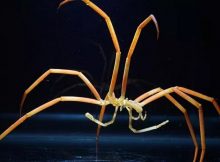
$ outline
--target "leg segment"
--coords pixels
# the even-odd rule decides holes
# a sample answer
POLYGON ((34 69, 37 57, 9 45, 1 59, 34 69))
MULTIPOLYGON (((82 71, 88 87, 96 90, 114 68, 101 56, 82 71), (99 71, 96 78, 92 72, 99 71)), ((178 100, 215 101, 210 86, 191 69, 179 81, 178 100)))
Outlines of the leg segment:
MULTIPOLYGON (((109 17, 106 13, 92 2, 89 0, 82 0, 84 3, 92 9, 104 19, 106 23, 112 40, 114 47, 116 51, 116 55, 114 67, 112 75, 111 82, 109 90, 109 95, 111 95, 113 94, 116 82, 117 79, 119 66, 121 53, 120 48, 116 34, 110 18, 109 17)), ((65 4, 74 0, 64 0, 64 1, 60 3, 58 9, 65 4)))
MULTIPOLYGON (((102 122, 103 121, 104 115, 106 109, 106 105, 103 105, 101 108, 101 110, 99 116, 99 122, 102 122)), ((96 139, 98 140, 100 132, 101 126, 102 125, 98 124, 96 135, 96 139)), ((108 101, 108 93, 105 98, 105 101, 108 101)), ((115 95, 116 94, 112 93, 112 96, 115 97, 115 95)))
POLYGON ((93 104, 98 105, 103 105, 103 102, 99 100, 89 98, 81 97, 64 96, 52 100, 38 107, 26 114, 20 118, 13 124, 0 135, 0 140, 1 140, 6 136, 18 126, 26 120, 36 114, 56 104, 60 102, 64 102, 68 101, 75 102, 80 102, 93 104))
POLYGON ((108 121, 110 122, 103 123, 100 121, 94 118, 90 113, 86 113, 85 116, 92 121, 98 124, 99 125, 103 126, 104 127, 108 126, 109 125, 114 123, 117 113, 118 109, 118 107, 115 107, 115 111, 113 115, 112 120, 108 121))
MULTIPOLYGON (((161 97, 165 96, 165 97, 170 93, 174 92, 189 102, 197 108, 198 108, 199 115, 200 131, 201 139, 202 151, 200 157, 200 162, 202 162, 204 158, 205 150, 206 147, 205 142, 205 136, 204 119, 203 110, 201 104, 199 103, 195 100, 180 90, 184 89, 187 93, 204 99, 205 98, 207 99, 205 100, 212 101, 213 103, 213 99, 210 97, 206 96, 202 94, 185 88, 182 88, 182 89, 178 87, 173 87, 162 91, 146 99, 140 103, 143 106, 161 97), (192 93, 193 92, 195 93, 192 93), (206 98, 207 97, 209 98, 206 98)), ((216 101, 212 104, 214 104, 215 108, 219 109, 219 107, 216 101)))
MULTIPOLYGON (((197 157, 198 153, 198 144, 196 138, 195 132, 194 130, 188 114, 186 109, 177 101, 169 94, 165 94, 165 97, 179 109, 183 114, 185 119, 191 136, 195 147, 194 156, 193 162, 196 162, 197 157)), ((136 98, 135 101, 140 102, 148 97, 153 95, 159 92, 163 91, 163 89, 159 88, 155 88, 157 89, 154 89, 145 93, 142 95, 136 98)))
MULTIPOLYGON (((99 121, 102 122, 103 120, 104 115, 106 108, 106 107, 104 104, 101 108, 101 110, 99 116, 99 121)), ((99 137, 101 126, 99 123, 97 128, 96 135, 96 139, 100 138, 99 137)), ((105 98, 105 101, 108 97, 107 95, 105 98)))
POLYGON ((157 31, 157 39, 159 36, 159 29, 158 24, 154 16, 152 15, 151 15, 148 17, 138 26, 136 31, 132 42, 127 55, 124 71, 122 85, 121 96, 125 97, 126 90, 127 84, 127 82, 129 70, 131 58, 137 43, 142 30, 150 21, 153 21, 156 27, 157 31))
POLYGON ((214 98, 210 97, 205 95, 189 89, 182 87, 177 87, 179 90, 190 95, 203 99, 207 101, 212 102, 212 103, 219 115, 220 115, 220 108, 218 104, 214 98))
POLYGON ((116 51, 116 55, 114 67, 113 71, 110 85, 109 90, 109 95, 113 95, 114 90, 118 74, 119 65, 120 61, 120 57, 121 53, 120 48, 117 37, 115 33, 115 31, 110 18, 109 17, 106 13, 92 2, 89 0, 82 0, 82 1, 96 12, 104 19, 106 23, 112 39, 113 43, 114 46, 116 51))
POLYGON ((48 70, 37 79, 29 88, 25 90, 24 94, 23 94, 20 106, 20 113, 21 113, 23 106, 25 100, 28 94, 39 84, 49 75, 52 74, 61 74, 77 76, 84 82, 96 98, 98 100, 102 99, 101 98, 99 94, 96 89, 91 83, 81 72, 72 70, 58 69, 50 69, 48 70))
POLYGON ((132 113, 129 109, 128 111, 129 115, 129 127, 132 132, 137 133, 141 133, 153 130, 157 129, 168 123, 170 121, 167 120, 157 125, 153 126, 138 130, 134 129, 132 125, 132 119, 133 121, 132 117, 132 113))
POLYGON ((186 94, 182 92, 177 88, 173 88, 173 91, 183 98, 189 102, 197 108, 198 108, 199 116, 200 133, 201 139, 201 143, 202 151, 200 157, 200 162, 203 162, 205 153, 206 145, 205 136, 205 132, 204 117, 203 110, 201 104, 199 103, 195 100, 186 94))

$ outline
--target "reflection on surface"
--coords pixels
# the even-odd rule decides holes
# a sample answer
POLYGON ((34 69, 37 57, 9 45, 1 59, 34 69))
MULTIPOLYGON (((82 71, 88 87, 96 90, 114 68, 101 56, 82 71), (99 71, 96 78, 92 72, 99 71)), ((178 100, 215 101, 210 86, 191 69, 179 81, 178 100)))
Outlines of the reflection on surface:
MULTIPOLYGON (((186 127, 177 125, 175 132, 172 125, 157 131, 146 133, 139 135, 131 133, 128 129, 127 124, 127 119, 122 117, 113 128, 102 129, 101 135, 97 148, 96 144, 95 133, 96 124, 91 123, 82 115, 63 115, 41 115, 26 123, 25 123, 6 138, 0 142, 0 161, 61 161, 66 162, 70 161, 81 162, 85 161, 112 162, 173 162, 177 161, 188 162, 192 162, 194 151, 194 147, 191 139, 187 131, 183 131, 186 127), (124 123, 124 125, 119 123, 124 123)), ((220 143, 219 134, 215 134, 210 130, 211 137, 207 134, 207 150, 205 158, 207 162, 216 162, 220 161, 220 154, 219 149, 220 143)), ((208 126, 211 124, 210 128, 212 128, 212 123, 217 129, 218 122, 218 118, 208 118, 206 122, 208 126)), ((155 117, 154 120, 149 120, 149 125, 152 123, 159 122, 162 117, 155 117)), ((6 119, 15 118, 14 116, 5 116, 1 118, 1 122, 6 119)), ((172 121, 178 120, 176 118, 168 117, 172 121)), ((218 129, 216 133, 220 133, 218 129)))

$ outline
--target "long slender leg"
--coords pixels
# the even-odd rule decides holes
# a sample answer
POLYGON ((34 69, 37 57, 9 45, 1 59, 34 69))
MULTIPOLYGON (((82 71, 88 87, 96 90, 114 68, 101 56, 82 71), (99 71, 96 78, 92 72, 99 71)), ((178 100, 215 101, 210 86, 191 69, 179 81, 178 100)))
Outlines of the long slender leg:
MULTIPOLYGON (((106 105, 103 105, 101 108, 99 116, 99 122, 102 122, 104 117, 104 114, 106 109, 106 105)), ((98 140, 99 139, 100 129, 101 131, 101 126, 102 125, 98 124, 96 135, 96 139, 98 140)), ((105 98, 105 101, 108 101, 108 97, 111 97, 107 94, 105 98)), ((115 97, 115 95, 113 92, 112 96, 115 97)))
POLYGON ((132 42, 128 52, 125 65, 124 70, 122 85, 121 94, 122 97, 125 97, 126 90, 127 84, 127 82, 129 70, 131 58, 137 43, 142 30, 150 21, 153 21, 156 27, 157 31, 157 39, 159 36, 159 29, 158 24, 154 16, 152 15, 151 15, 148 17, 138 26, 136 31, 132 42))
MULTIPOLYGON (((116 34, 110 18, 106 13, 92 2, 89 0, 82 0, 84 3, 96 12, 104 19, 106 23, 112 40, 114 47, 116 51, 116 55, 114 67, 113 71, 110 85, 109 90, 109 92, 108 92, 110 96, 113 95, 114 90, 118 74, 118 72, 120 60, 121 53, 120 48, 116 34)), ((65 1, 61 2, 58 8, 59 8, 63 5, 69 2, 74 1, 72 0, 63 0, 65 1)))
POLYGON ((103 126, 104 127, 108 126, 109 125, 114 123, 117 113, 118 109, 118 107, 115 107, 115 111, 111 120, 105 123, 102 122, 94 118, 90 113, 86 113, 85 116, 92 121, 98 124, 99 125, 103 126))
POLYGON ((203 162, 205 153, 206 146, 205 133, 204 117, 204 115, 202 107, 200 103, 199 103, 195 100, 186 94, 182 92, 176 88, 173 89, 175 93, 176 93, 183 98, 189 102, 197 108, 198 108, 199 116, 200 133, 201 139, 201 143, 202 151, 200 157, 200 162, 203 162))
POLYGON ((210 97, 195 91, 182 87, 177 86, 177 90, 178 89, 183 92, 196 97, 203 99, 212 103, 219 115, 220 115, 220 108, 216 100, 212 97, 210 97))
POLYGON ((23 116, 20 118, 13 124, 0 135, 0 140, 1 140, 6 136, 18 126, 26 120, 36 114, 56 104, 60 102, 65 102, 69 101, 74 102, 80 102, 93 104, 98 105, 103 105, 103 101, 102 100, 98 100, 89 98, 81 97, 67 96, 64 96, 57 98, 50 101, 42 105, 27 113, 23 116))
POLYGON ((101 98, 99 94, 96 89, 91 83, 81 72, 72 70, 60 69, 50 69, 48 70, 37 79, 29 88, 25 90, 24 94, 23 94, 20 106, 20 113, 21 113, 23 106, 25 100, 28 94, 39 84, 49 75, 52 74, 61 74, 77 76, 84 82, 96 98, 98 100, 102 99, 101 98))
POLYGON ((148 97, 153 95, 157 93, 162 91, 163 90, 159 87, 160 88, 156 88, 145 93, 141 95, 135 99, 136 102, 140 102, 148 97))
MULTIPOLYGON (((191 136, 195 147, 193 162, 197 162, 196 161, 198 154, 198 144, 196 138, 195 132, 194 130, 188 114, 186 109, 177 101, 169 94, 165 94, 165 97, 179 109, 183 114, 185 119, 191 136)), ((135 101, 140 102, 150 96, 159 92, 163 91, 163 89, 161 88, 158 88, 154 89, 145 93, 142 95, 136 98, 135 101)))
POLYGON ((114 46, 116 51, 116 55, 114 67, 113 71, 110 85, 109 90, 109 95, 113 95, 114 90, 118 74, 119 65, 120 61, 120 57, 121 53, 120 48, 117 37, 115 33, 115 31, 110 18, 109 17, 106 13, 92 2, 89 0, 82 0, 82 1, 96 12, 103 18, 104 18, 105 21, 109 30, 111 38, 112 38, 113 44, 114 46))
MULTIPOLYGON (((178 87, 171 87, 156 94, 146 99, 139 104, 142 106, 143 106, 157 99, 170 93, 174 92, 189 102, 197 108, 198 108, 199 115, 200 131, 201 139, 202 151, 200 157, 200 162, 202 162, 204 158, 206 145, 205 142, 205 136, 204 119, 203 110, 201 104, 199 103, 195 100, 183 92, 178 89, 178 87)), ((219 108, 216 101, 215 102, 214 106, 218 106, 216 107, 219 108)), ((203 94, 197 92, 193 94, 196 96, 196 93, 197 93, 201 95, 203 94)), ((197 97, 199 97, 198 94, 197 97)), ((195 92, 194 90, 193 92, 195 92)))
MULTIPOLYGON (((99 116, 99 121, 102 122, 103 120, 104 115, 106 108, 106 107, 104 104, 101 108, 99 116)), ((96 138, 98 141, 100 133, 101 125, 98 124, 96 134, 96 138)), ((108 97, 108 94, 105 98, 106 101, 108 97)))

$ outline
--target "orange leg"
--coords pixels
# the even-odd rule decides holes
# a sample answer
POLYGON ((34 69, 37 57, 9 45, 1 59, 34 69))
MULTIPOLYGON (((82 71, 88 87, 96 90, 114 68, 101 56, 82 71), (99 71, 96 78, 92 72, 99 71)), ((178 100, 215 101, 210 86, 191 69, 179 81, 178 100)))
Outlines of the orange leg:
POLYGON ((153 21, 156 27, 157 31, 157 39, 159 36, 159 27, 157 22, 154 16, 152 15, 151 15, 147 17, 137 28, 131 44, 128 52, 125 65, 124 70, 122 85, 121 94, 122 97, 125 97, 126 90, 127 84, 127 82, 129 70, 131 58, 132 56, 137 43, 140 35, 143 28, 149 24, 149 22, 153 21))
POLYGON ((92 2, 89 0, 82 0, 82 1, 96 12, 104 19, 106 23, 112 39, 113 43, 114 46, 116 51, 116 55, 114 67, 113 71, 110 85, 108 94, 111 96, 112 95, 113 95, 114 90, 118 74, 119 65, 120 61, 120 57, 121 53, 120 48, 117 37, 115 33, 115 31, 110 18, 109 17, 106 13, 92 2))
POLYGON ((102 99, 101 98, 99 94, 96 89, 91 83, 81 72, 72 70, 58 69, 50 69, 48 70, 37 79, 29 88, 25 90, 24 94, 23 94, 20 106, 20 115, 23 107, 23 105, 25 100, 28 94, 39 84, 49 75, 52 74, 63 74, 77 76, 84 82, 96 98, 98 100, 102 99))
MULTIPOLYGON (((112 40, 114 47, 116 51, 116 55, 114 67, 113 71, 110 85, 108 94, 111 96, 113 94, 115 87, 118 74, 118 72, 120 60, 121 53, 120 48, 116 34, 110 18, 105 12, 92 2, 89 0, 82 0, 84 3, 92 9, 104 19, 106 23, 112 40)), ((58 9, 65 4, 74 0, 63 0, 65 1, 61 2, 58 8, 58 9)))
MULTIPOLYGON (((106 105, 103 105, 101 108, 101 110, 99 116, 99 121, 102 122, 104 117, 104 114, 106 109, 106 105)), ((101 127, 102 126, 98 124, 96 135, 96 138, 98 141, 100 132, 101 127)), ((108 101, 108 96, 107 94, 104 101, 108 101)), ((115 99, 115 95, 113 92, 113 96, 115 99)))
POLYGON ((93 104, 98 105, 103 105, 103 101, 94 99, 82 97, 68 96, 63 96, 58 98, 57 98, 50 101, 42 105, 27 113, 23 116, 20 118, 13 124, 0 135, 0 140, 1 140, 6 136, 18 126, 26 120, 36 114, 56 104, 60 102, 65 102, 69 101, 74 102, 80 102, 93 104))
POLYGON ((213 103, 216 109, 219 110, 219 106, 216 101, 212 98, 204 95, 200 93, 194 91, 181 87, 172 87, 157 93, 146 99, 141 102, 140 105, 143 106, 151 102, 164 96, 166 97, 169 94, 173 92, 174 92, 189 102, 197 108, 199 113, 199 119, 200 129, 201 141, 202 151, 200 157, 200 162, 203 162, 204 157, 205 153, 206 146, 205 139, 205 134, 204 119, 203 110, 201 104, 199 103, 195 100, 186 94, 182 91, 181 90, 187 91, 187 93, 197 97, 205 99, 213 103))
POLYGON ((212 102, 212 103, 219 115, 220 115, 220 108, 218 104, 214 98, 210 97, 205 95, 189 89, 182 87, 177 87, 179 90, 190 95, 203 99, 207 101, 212 102))
MULTIPOLYGON (((106 108, 106 107, 104 104, 101 108, 101 110, 99 116, 99 121, 102 122, 103 120, 104 115, 106 108)), ((96 134, 96 138, 98 141, 100 133, 101 125, 98 124, 96 134)))
MULTIPOLYGON (((109 91, 107 95, 112 96, 113 96, 116 83, 118 74, 120 60, 121 54, 120 47, 118 42, 117 35, 116 34, 110 18, 106 13, 92 2, 89 0, 82 0, 84 3, 92 9, 104 19, 106 23, 112 40, 114 47, 116 51, 116 54, 114 67, 112 75, 111 82, 109 87, 109 91)), ((105 110, 105 106, 102 106, 99 117, 99 121, 102 122, 104 116, 105 110)), ((64 1, 60 3, 58 9, 61 7, 65 4, 74 0, 64 0, 64 1)), ((97 132, 97 139, 98 139, 101 127, 102 126, 98 125, 97 132)))
MULTIPOLYGON (((185 119, 191 136, 195 147, 194 156, 193 162, 197 162, 196 161, 198 154, 198 144, 196 138, 195 132, 193 128, 192 123, 190 120, 189 116, 186 109, 177 101, 169 94, 166 94, 165 97, 179 109, 183 114, 185 119)), ((160 88, 156 88, 143 94, 135 99, 135 101, 140 102, 148 97, 153 95, 159 92, 163 91, 164 90, 160 88)))

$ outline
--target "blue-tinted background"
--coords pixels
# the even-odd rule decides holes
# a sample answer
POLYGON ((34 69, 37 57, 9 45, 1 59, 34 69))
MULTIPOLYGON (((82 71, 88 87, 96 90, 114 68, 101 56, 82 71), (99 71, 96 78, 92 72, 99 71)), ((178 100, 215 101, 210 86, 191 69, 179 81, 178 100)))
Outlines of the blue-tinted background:
MULTIPOLYGON (((106 94, 111 76, 115 53, 106 25, 102 18, 80 1, 76 1, 64 6, 58 11, 57 7, 60 1, 33 0, 25 1, 14 1, 4 5, 2 9, 3 14, 1 29, 2 36, 1 75, 0 83, 2 96, 0 104, 1 105, 0 130, 2 131, 17 119, 19 110, 18 106, 24 90, 44 72, 50 68, 62 68, 82 71, 97 88, 103 98, 106 94)), ((183 86, 220 99, 219 76, 219 38, 218 9, 216 4, 204 1, 190 0, 179 1, 145 0, 94 0, 111 18, 120 44, 122 55, 118 80, 115 95, 120 96, 120 86, 125 58, 137 26, 150 14, 154 14, 158 21, 160 29, 160 38, 156 41, 156 31, 152 22, 143 31, 132 58, 127 95, 131 99, 151 89, 158 87, 166 88, 177 85, 183 86)), ((84 104, 72 103, 61 103, 29 120, 20 127, 1 143, 1 158, 10 161, 20 160, 33 161, 56 160, 61 161, 74 159, 79 160, 85 159, 91 155, 90 160, 95 160, 95 133, 96 125, 84 118, 83 114, 88 111, 97 116, 99 111, 99 107, 84 104), (24 155, 18 157, 16 153, 24 155)), ((164 98, 146 106, 149 117, 149 122, 135 124, 140 128, 155 124, 167 119, 171 120, 170 124, 159 130, 139 135, 132 134, 127 127, 127 111, 119 113, 117 123, 102 130, 102 138, 99 151, 99 160, 134 160, 133 157, 137 157, 141 161, 147 161, 150 155, 156 161, 174 161, 178 160, 191 161, 193 154, 193 146, 187 129, 182 114, 164 98), (132 155, 126 159, 122 153, 132 155), (172 146, 167 141, 175 139, 172 146), (115 158, 111 158, 113 154, 119 154, 115 158), (158 145, 158 140, 165 140, 158 145), (119 141, 124 142, 124 146, 120 145, 119 141), (188 159, 183 159, 187 153, 188 159), (134 145, 133 141, 138 141, 134 145)), ((67 95, 93 97, 79 79, 68 76, 51 75, 28 96, 24 106, 24 113, 58 96, 67 95)), ((218 152, 219 142, 219 118, 211 104, 201 100, 197 100, 204 105, 207 141, 207 160, 215 161, 219 160, 218 152)), ((189 111, 198 136, 199 135, 197 113, 195 108, 180 98, 174 95, 189 111)), ((107 114, 111 114, 113 109, 109 108, 107 114)))

